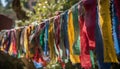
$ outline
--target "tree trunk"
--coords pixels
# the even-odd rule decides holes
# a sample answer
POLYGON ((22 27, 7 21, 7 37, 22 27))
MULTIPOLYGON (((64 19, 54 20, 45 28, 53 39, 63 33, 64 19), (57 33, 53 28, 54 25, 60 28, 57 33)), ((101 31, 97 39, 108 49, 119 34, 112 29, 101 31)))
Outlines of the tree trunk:
POLYGON ((18 19, 21 20, 25 20, 29 18, 30 17, 26 16, 26 12, 22 9, 20 2, 20 0, 13 0, 12 4, 12 8, 15 12, 18 19))

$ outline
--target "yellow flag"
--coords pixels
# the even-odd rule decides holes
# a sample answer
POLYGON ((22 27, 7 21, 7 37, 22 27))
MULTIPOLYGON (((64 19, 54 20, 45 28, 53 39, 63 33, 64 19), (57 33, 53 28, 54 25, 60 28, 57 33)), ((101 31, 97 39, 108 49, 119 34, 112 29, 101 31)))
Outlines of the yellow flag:
POLYGON ((99 13, 99 17, 100 19, 99 20, 102 33, 103 38, 104 50, 104 62, 116 62, 117 63, 118 62, 114 47, 112 36, 111 20, 110 13, 110 0, 100 0, 98 1, 99 13))
POLYGON ((29 37, 31 30, 29 26, 25 28, 24 37, 24 46, 26 54, 27 59, 29 57, 33 57, 33 54, 30 53, 29 46, 29 37))
POLYGON ((55 60, 55 55, 54 42, 54 32, 53 34, 54 24, 52 23, 50 23, 48 31, 48 36, 49 34, 48 39, 48 46, 50 50, 50 58, 55 60))
POLYGON ((74 32, 73 19, 72 13, 70 9, 68 15, 68 35, 69 43, 70 55, 70 59, 72 63, 80 63, 79 55, 75 55, 73 52, 73 48, 72 50, 73 46, 73 45, 75 41, 75 37, 73 36, 75 36, 74 32))

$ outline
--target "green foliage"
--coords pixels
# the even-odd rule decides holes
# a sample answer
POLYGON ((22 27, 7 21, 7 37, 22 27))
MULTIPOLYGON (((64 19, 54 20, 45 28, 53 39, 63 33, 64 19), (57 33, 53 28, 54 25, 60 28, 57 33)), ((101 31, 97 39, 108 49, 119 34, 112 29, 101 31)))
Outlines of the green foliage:
POLYGON ((81 0, 66 0, 66 1, 63 5, 64 8, 61 10, 66 10, 70 8, 76 3, 80 1, 81 0))
MULTIPOLYGON (((36 0, 36 5, 34 6, 35 14, 33 11, 27 10, 25 8, 26 7, 23 7, 26 11, 27 12, 27 16, 31 17, 30 18, 30 19, 23 22, 19 22, 23 24, 20 25, 27 25, 35 21, 38 23, 42 22, 43 20, 48 18, 51 17, 55 16, 56 15, 55 12, 58 11, 63 11, 63 12, 68 9, 73 5, 79 1, 80 0, 36 0)), ((23 6, 24 6, 25 3, 26 2, 29 0, 21 0, 22 7, 23 6)))
POLYGON ((36 13, 34 14, 33 12, 29 12, 29 14, 27 14, 31 17, 30 22, 32 20, 33 21, 37 21, 41 22, 42 20, 46 19, 55 15, 55 12, 60 10, 64 8, 63 7, 62 5, 66 2, 63 0, 58 0, 57 2, 54 0, 38 0, 38 1, 35 7, 34 8, 36 13))

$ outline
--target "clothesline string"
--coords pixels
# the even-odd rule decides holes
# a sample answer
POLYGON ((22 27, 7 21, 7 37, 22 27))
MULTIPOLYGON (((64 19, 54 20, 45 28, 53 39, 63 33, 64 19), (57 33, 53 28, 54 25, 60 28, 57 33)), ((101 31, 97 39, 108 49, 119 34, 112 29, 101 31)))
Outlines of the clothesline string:
MULTIPOLYGON (((81 0, 77 3, 75 4, 70 8, 72 8, 82 2, 81 1, 81 0)), ((67 10, 66 10, 63 12, 58 15, 63 15, 65 12, 69 10, 68 8, 67 10)), ((51 17, 48 19, 45 20, 51 20, 55 18, 55 16, 52 17, 51 17)))
MULTIPOLYGON (((21 27, 16 27, 12 29, 6 30, 1 30, 3 31, 7 31, 11 30, 20 29, 27 27, 28 26, 23 26, 21 27)), ((75 6, 82 2, 81 0, 80 1, 73 5, 71 8, 75 8, 73 7, 75 6)), ((47 19, 44 20, 49 20, 49 21, 55 18, 57 16, 52 16, 54 17, 51 17, 47 19)), ((65 12, 69 10, 68 8, 67 10, 66 10, 58 15, 60 15, 60 16, 64 14, 65 12)), ((39 22, 41 23, 37 25, 39 25, 44 23, 46 22, 39 22)), ((32 24, 28 25, 29 26, 32 24)))

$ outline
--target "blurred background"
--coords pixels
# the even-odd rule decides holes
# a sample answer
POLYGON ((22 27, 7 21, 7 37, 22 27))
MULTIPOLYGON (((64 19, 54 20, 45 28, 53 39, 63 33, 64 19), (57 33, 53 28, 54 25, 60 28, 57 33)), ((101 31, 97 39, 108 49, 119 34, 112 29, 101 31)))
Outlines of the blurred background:
MULTIPOLYGON (((55 16, 55 12, 59 11, 61 12, 65 11, 65 10, 70 8, 73 4, 77 3, 80 0, 0 0, 0 15, 3 15, 13 20, 11 21, 14 22, 14 25, 12 25, 13 27, 18 26, 22 26, 27 25, 33 22, 35 22, 39 23, 43 20, 50 17, 55 16)), ((2 22, 0 22, 0 23, 4 23, 2 22)))

